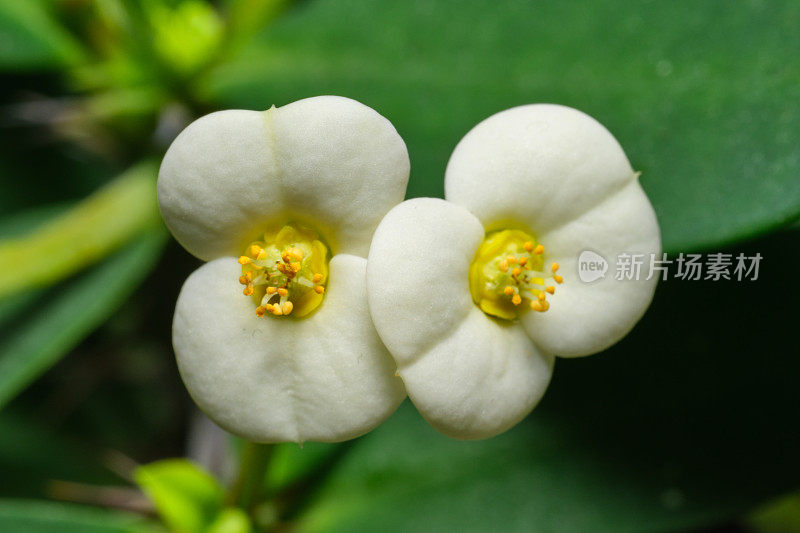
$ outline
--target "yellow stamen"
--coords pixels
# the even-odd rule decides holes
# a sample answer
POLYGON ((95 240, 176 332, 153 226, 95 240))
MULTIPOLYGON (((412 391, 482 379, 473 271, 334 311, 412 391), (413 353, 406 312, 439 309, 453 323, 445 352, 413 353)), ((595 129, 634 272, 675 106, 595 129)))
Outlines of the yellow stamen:
POLYGON ((328 273, 328 250, 314 231, 299 225, 286 225, 266 232, 261 240, 250 243, 239 260, 242 270, 239 280, 245 287, 242 293, 253 298, 257 316, 284 316, 289 315, 299 318, 308 314, 321 304, 325 290, 325 283, 328 273))
POLYGON ((545 247, 541 244, 537 244, 535 238, 524 230, 501 230, 489 233, 478 249, 469 271, 469 288, 474 301, 483 311, 492 316, 511 320, 530 309, 542 312, 549 310, 548 295, 553 295, 555 291, 554 285, 563 282, 563 278, 555 273, 559 266, 554 262, 547 267, 544 260, 545 247), (518 308, 523 301, 527 301, 528 305, 518 308))

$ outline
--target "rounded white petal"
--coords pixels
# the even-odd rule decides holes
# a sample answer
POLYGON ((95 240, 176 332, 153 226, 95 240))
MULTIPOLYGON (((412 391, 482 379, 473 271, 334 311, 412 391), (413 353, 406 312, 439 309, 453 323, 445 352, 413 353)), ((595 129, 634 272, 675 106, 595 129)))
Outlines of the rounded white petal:
POLYGON ((196 120, 183 130, 168 149, 160 168, 158 180, 158 198, 163 219, 174 236, 190 253, 204 260, 209 260, 225 255, 239 255, 248 242, 254 238, 253 232, 260 224, 281 213, 282 206, 276 161, 271 152, 263 114, 255 111, 229 110, 209 114, 196 120))
POLYGON ((376 329, 395 359, 410 397, 423 416, 440 431, 457 438, 485 438, 506 430, 526 415, 540 399, 550 379, 553 359, 538 352, 519 325, 505 324, 487 317, 472 301, 468 285, 468 268, 484 235, 483 228, 476 218, 460 206, 439 199, 419 198, 401 203, 388 213, 375 232, 368 261, 367 282, 370 309, 376 329))
POLYGON ((392 209, 380 223, 372 240, 367 267, 367 285, 370 311, 377 330, 385 344, 399 364, 407 363, 454 331, 474 306, 468 288, 468 269, 477 248, 484 236, 483 228, 477 219, 463 208, 440 199, 416 198, 402 203, 392 209))
POLYGON ((405 144, 389 121, 367 106, 346 98, 321 95, 262 112, 238 110, 221 111, 201 118, 189 125, 176 139, 167 152, 161 166, 158 185, 159 201, 165 222, 181 244, 196 257, 208 260, 225 255, 236 255, 270 225, 295 220, 315 227, 332 247, 334 253, 349 253, 365 256, 373 230, 386 212, 404 197, 409 171, 409 161, 405 144))
POLYGON ((445 182, 445 199, 466 207, 478 217, 488 230, 512 222, 526 224, 537 236, 578 217, 634 179, 634 172, 618 142, 600 123, 578 110, 554 104, 532 104, 505 110, 486 119, 473 128, 457 145, 447 166, 445 182))
POLYGON ((335 253, 348 253, 366 257, 374 230, 387 211, 404 199, 410 169, 410 162, 405 144, 390 122, 372 109, 351 99, 331 95, 301 100, 277 109, 273 116, 276 155, 281 171, 283 201, 300 217, 308 217, 312 223, 335 231, 328 238, 335 253))
POLYGON ((398 372, 403 379, 409 396, 424 418, 437 429, 451 437, 465 439, 487 438, 507 430, 525 417, 542 398, 552 375, 553 359, 536 348, 519 325, 491 319, 474 305, 467 317, 451 335, 406 364, 399 365, 398 372))
MULTIPOLYGON (((522 317, 523 325, 536 345, 543 350, 559 356, 580 356, 592 354, 611 346, 627 334, 641 317, 649 305, 660 273, 656 270, 650 280, 651 253, 656 260, 661 260, 660 232, 653 209, 636 179, 621 190, 575 220, 541 235, 541 241, 546 249, 546 262, 557 261, 565 281, 562 285, 557 285, 555 293, 550 299, 550 309, 544 313, 529 312, 522 317), (601 256, 609 264, 604 276, 592 282, 581 281, 579 257, 586 250, 601 256), (616 279, 619 268, 626 274, 629 270, 623 265, 618 264, 618 256, 623 253, 632 256, 629 260, 622 259, 619 263, 641 262, 639 280, 616 279), (642 256, 637 260, 633 259, 636 254, 642 256)), ((588 262, 603 262, 590 254, 584 261, 584 279, 590 279, 588 262)))
POLYGON ((208 416, 222 427, 246 439, 259 442, 302 441, 308 440, 331 442, 350 439, 369 431, 393 412, 405 396, 401 380, 394 376, 395 365, 374 330, 367 309, 365 286, 366 259, 348 255, 337 255, 330 261, 330 276, 325 300, 315 313, 303 319, 255 317, 253 300, 242 295, 236 279, 241 269, 234 258, 221 258, 202 266, 188 278, 179 296, 173 326, 173 342, 181 375, 193 399, 208 416))

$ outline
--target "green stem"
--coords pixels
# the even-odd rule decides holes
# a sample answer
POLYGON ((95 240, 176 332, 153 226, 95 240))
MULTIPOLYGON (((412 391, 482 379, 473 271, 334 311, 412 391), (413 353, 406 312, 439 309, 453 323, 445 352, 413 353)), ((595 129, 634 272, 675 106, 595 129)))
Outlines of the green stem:
POLYGON ((229 499, 230 503, 236 505, 249 512, 260 503, 265 482, 266 473, 274 446, 270 444, 261 444, 245 441, 241 454, 238 477, 231 491, 229 499))

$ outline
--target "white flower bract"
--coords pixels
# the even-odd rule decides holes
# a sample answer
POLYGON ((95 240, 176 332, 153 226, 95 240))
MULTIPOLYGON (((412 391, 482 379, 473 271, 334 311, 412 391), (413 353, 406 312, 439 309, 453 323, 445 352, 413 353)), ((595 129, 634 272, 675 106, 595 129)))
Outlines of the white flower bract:
POLYGON ((648 254, 661 252, 660 235, 655 213, 620 145, 602 125, 582 112, 558 105, 536 104, 505 110, 481 122, 459 142, 446 169, 445 200, 425 198, 412 199, 392 208, 376 230, 370 250, 367 271, 368 304, 377 332, 395 359, 409 396, 421 413, 434 427, 451 436, 465 439, 490 437, 511 427, 527 415, 543 395, 551 377, 554 356, 575 357, 603 351, 627 334, 641 317, 651 301, 658 276, 648 280, 646 263, 638 280, 616 281, 613 270, 593 284, 579 281, 577 258, 582 251, 591 250, 613 262, 619 253, 648 254), (504 229, 521 229, 531 233, 543 247, 546 264, 555 263, 557 284, 539 298, 546 312, 521 311, 515 321, 488 316, 472 299, 469 277, 470 266, 487 234, 504 229))
POLYGON ((374 330, 367 308, 365 280, 366 258, 372 233, 384 214, 404 197, 410 167, 406 146, 390 122, 372 109, 350 99, 323 95, 262 112, 239 110, 215 112, 191 123, 170 146, 161 166, 158 183, 159 206, 167 226, 186 250, 206 261, 184 284, 177 302, 173 327, 173 343, 181 375, 193 399, 209 417, 227 430, 253 441, 342 441, 369 431, 393 412, 405 396, 401 380, 394 376, 395 365, 374 330), (237 279, 242 273, 238 258, 251 241, 258 240, 268 228, 292 222, 315 229, 331 255, 323 302, 307 316, 258 317, 252 298, 243 295, 237 279))

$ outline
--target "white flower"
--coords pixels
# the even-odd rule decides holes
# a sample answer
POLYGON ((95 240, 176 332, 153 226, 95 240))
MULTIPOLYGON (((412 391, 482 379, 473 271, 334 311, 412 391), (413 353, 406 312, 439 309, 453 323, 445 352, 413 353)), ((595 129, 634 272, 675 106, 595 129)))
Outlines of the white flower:
POLYGON ((476 126, 457 146, 446 169, 445 200, 423 198, 406 201, 390 211, 376 230, 369 255, 367 281, 370 309, 377 331, 395 359, 409 395, 423 416, 440 431, 457 438, 484 438, 506 430, 527 415, 543 395, 551 377, 554 356, 582 356, 601 351, 621 339, 641 317, 652 299, 656 277, 648 281, 646 264, 639 281, 616 281, 613 271, 594 283, 579 282, 577 260, 581 251, 590 250, 613 262, 618 253, 647 254, 660 252, 660 236, 655 214, 620 146, 604 127, 584 113, 566 107, 540 104, 519 107, 496 114, 476 126))
POLYGON ((390 122, 368 107, 345 98, 323 95, 262 112, 235 110, 212 113, 190 124, 171 145, 162 163, 157 186, 163 218, 178 241, 196 257, 208 261, 188 278, 179 296, 173 324, 173 342, 181 375, 193 399, 219 426, 250 440, 264 442, 291 441, 341 441, 367 432, 393 412, 405 396, 401 381, 394 376, 395 365, 375 332, 367 308, 365 283, 366 257, 372 233, 383 215, 404 197, 409 171, 407 148, 390 122))

